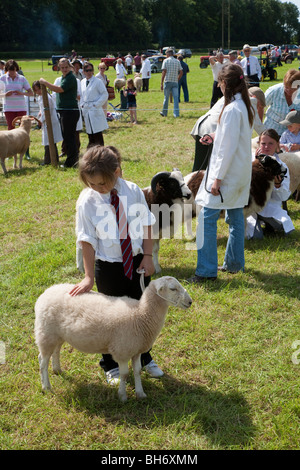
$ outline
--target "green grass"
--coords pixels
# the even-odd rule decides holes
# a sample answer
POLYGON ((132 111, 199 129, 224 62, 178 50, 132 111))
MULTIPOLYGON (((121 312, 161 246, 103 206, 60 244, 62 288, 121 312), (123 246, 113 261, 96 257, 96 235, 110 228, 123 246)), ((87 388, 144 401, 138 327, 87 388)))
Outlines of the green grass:
MULTIPOLYGON (((135 399, 132 373, 128 385, 128 403, 119 403, 116 389, 108 387, 98 365, 99 357, 80 353, 65 344, 62 353, 63 375, 55 376, 49 371, 54 394, 42 395, 34 335, 34 303, 44 289, 55 283, 76 282, 82 278, 75 265, 75 243, 74 224, 76 200, 82 188, 76 170, 64 170, 38 166, 43 158, 40 130, 33 130, 31 134, 30 160, 25 160, 25 169, 12 171, 12 160, 8 160, 9 177, 0 176, 0 231, 1 235, 0 264, 0 339, 5 345, 5 362, 0 367, 0 448, 17 450, 132 449, 196 450, 205 449, 298 449, 300 436, 299 364, 292 361, 293 343, 300 339, 299 324, 299 235, 300 227, 299 204, 292 200, 287 203, 297 231, 287 238, 267 238, 262 241, 245 242, 246 272, 235 276, 221 272, 215 284, 197 287, 185 284, 184 280, 195 272, 196 251, 187 249, 189 241, 185 239, 162 240, 160 258, 163 275, 173 275, 183 282, 193 299, 193 306, 186 311, 170 307, 164 327, 153 348, 153 357, 166 373, 161 380, 150 379, 143 372, 143 387, 149 398, 139 403, 135 399)), ((105 143, 119 147, 123 158, 124 177, 137 183, 142 187, 148 185, 155 172, 179 167, 185 174, 191 171, 194 155, 194 141, 189 134, 198 116, 206 111, 211 96, 212 78, 211 69, 199 70, 199 56, 188 60, 191 72, 188 77, 191 103, 181 103, 181 117, 175 121, 171 115, 163 120, 159 114, 164 99, 160 89, 160 74, 151 76, 149 92, 137 96, 139 124, 135 127, 125 122, 113 122, 105 135, 105 143)), ((53 81, 57 74, 49 68, 42 73, 40 60, 20 63, 30 82, 43 76, 53 81)), ((227 238, 227 227, 222 218, 219 223, 218 248, 220 263, 223 259, 227 238)), ((289 66, 277 68, 280 80, 289 66)), ((82 152, 87 144, 86 135, 81 133, 82 152)), ((264 90, 273 83, 267 81, 261 85, 264 90)), ((115 73, 111 68, 108 73, 112 82, 115 73)))

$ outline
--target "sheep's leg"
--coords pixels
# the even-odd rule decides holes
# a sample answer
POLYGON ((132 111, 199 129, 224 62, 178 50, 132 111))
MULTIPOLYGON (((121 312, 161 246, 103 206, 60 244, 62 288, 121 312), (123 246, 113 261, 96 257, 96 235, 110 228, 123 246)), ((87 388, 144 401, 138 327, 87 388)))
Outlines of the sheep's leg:
POLYGON ((147 397, 143 390, 141 379, 141 358, 140 360, 141 355, 139 354, 132 358, 132 365, 134 374, 135 384, 135 388, 136 398, 138 399, 142 399, 147 397))
POLYGON ((13 168, 16 169, 18 168, 17 161, 17 154, 16 154, 13 156, 14 160, 13 168))
POLYGON ((20 153, 20 157, 19 168, 22 169, 23 168, 22 163, 23 158, 24 154, 23 152, 21 155, 20 153))
POLYGON ((1 165, 5 176, 7 174, 7 170, 5 165, 5 161, 1 159, 1 165))
POLYGON ((51 387, 48 374, 48 368, 51 355, 51 354, 44 355, 44 356, 40 353, 38 357, 39 361, 42 386, 42 391, 51 390, 51 387))
POLYGON ((157 273, 161 272, 161 268, 159 264, 158 258, 159 248, 159 243, 160 243, 159 239, 155 239, 154 241, 153 239, 153 261, 155 269, 156 274, 157 273))
POLYGON ((53 352, 52 357, 52 365, 53 371, 55 374, 59 374, 63 371, 61 371, 60 360, 60 352, 63 342, 61 342, 57 344, 53 352))
POLYGON ((126 380, 129 372, 128 367, 128 363, 126 362, 122 362, 118 361, 119 366, 120 378, 120 383, 118 391, 118 394, 121 401, 124 402, 127 400, 126 387, 126 380))

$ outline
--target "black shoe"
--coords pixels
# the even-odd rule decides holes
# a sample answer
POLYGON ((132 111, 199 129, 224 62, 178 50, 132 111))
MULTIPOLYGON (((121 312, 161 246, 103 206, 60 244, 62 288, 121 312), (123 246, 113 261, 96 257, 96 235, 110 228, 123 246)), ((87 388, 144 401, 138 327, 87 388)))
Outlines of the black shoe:
POLYGON ((192 277, 187 279, 186 281, 189 283, 196 283, 194 284, 201 283, 207 281, 214 281, 218 278, 216 277, 206 277, 195 275, 192 277))
POLYGON ((227 270, 225 267, 221 266, 219 266, 218 269, 218 271, 223 272, 227 272, 231 274, 235 274, 239 272, 240 271, 233 271, 235 272, 227 270))

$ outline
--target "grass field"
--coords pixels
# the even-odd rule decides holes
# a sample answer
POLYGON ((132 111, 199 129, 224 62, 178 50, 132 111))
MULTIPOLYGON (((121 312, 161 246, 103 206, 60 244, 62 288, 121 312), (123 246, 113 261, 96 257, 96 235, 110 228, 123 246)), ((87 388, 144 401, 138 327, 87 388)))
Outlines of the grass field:
MULTIPOLYGON (((0 173, 0 229, 1 237, 0 260, 0 347, 0 448, 14 450, 37 449, 48 450, 209 450, 261 450, 298 449, 300 436, 299 362, 300 352, 299 310, 300 304, 299 279, 300 205, 292 199, 287 204, 296 229, 290 237, 266 238, 262 241, 245 241, 246 272, 235 275, 221 273, 215 283, 198 287, 185 284, 185 279, 194 273, 197 254, 184 239, 162 240, 160 255, 162 274, 175 276, 184 284, 193 299, 193 306, 186 311, 170 307, 164 327, 152 350, 154 359, 166 374, 161 380, 152 380, 143 373, 143 385, 148 398, 140 403, 135 400, 132 373, 128 385, 128 403, 119 403, 116 389, 108 386, 98 364, 99 356, 81 354, 66 344, 62 351, 63 375, 55 376, 49 372, 54 394, 42 395, 34 333, 34 303, 44 289, 55 283, 79 281, 81 277, 76 268, 74 223, 76 200, 82 188, 76 170, 39 166, 44 157, 40 130, 33 130, 31 134, 30 160, 25 160, 24 170, 12 170, 12 159, 7 162, 9 173, 7 179, 0 173)), ((199 68, 199 56, 188 60, 190 71, 188 78, 190 103, 181 103, 181 117, 174 120, 171 111, 166 119, 159 116, 164 96, 160 90, 160 74, 151 76, 149 92, 137 96, 139 125, 134 126, 124 121, 113 121, 105 135, 105 144, 118 146, 122 155, 124 177, 144 187, 148 185, 156 172, 177 167, 185 174, 192 170, 195 143, 189 134, 197 118, 208 109, 212 87, 212 70, 199 68)), ((57 74, 45 63, 37 60, 19 63, 30 82, 43 76, 53 82, 57 74)), ((219 223, 218 244, 219 262, 223 259, 227 238, 227 227, 222 218, 219 223)), ((289 67, 298 67, 298 62, 277 69, 279 82, 289 67)), ((87 144, 86 134, 81 133, 81 148, 83 152, 87 144)), ((107 73, 112 82, 115 78, 114 70, 110 69, 107 73)), ((274 83, 267 81, 261 84, 264 90, 274 83)))

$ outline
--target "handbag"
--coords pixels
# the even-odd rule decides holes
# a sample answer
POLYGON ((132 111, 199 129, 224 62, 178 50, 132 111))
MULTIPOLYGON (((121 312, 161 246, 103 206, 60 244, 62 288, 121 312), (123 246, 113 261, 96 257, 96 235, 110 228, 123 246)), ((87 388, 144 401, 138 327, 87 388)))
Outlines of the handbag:
POLYGON ((115 99, 115 92, 113 87, 111 86, 107 86, 107 88, 106 86, 107 90, 109 97, 108 95, 108 100, 111 100, 115 99))

